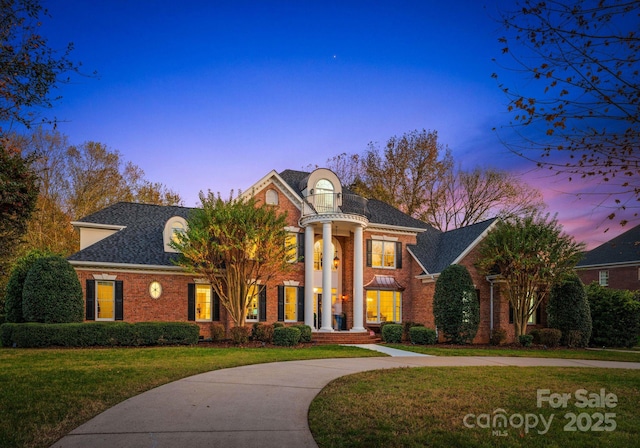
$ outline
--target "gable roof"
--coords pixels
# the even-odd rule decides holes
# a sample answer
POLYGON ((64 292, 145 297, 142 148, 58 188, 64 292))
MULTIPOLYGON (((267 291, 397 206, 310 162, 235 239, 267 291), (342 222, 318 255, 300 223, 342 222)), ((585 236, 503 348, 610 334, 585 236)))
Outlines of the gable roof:
POLYGON ((576 265, 577 269, 595 266, 600 266, 621 264, 640 263, 640 224, 605 243, 585 253, 584 258, 576 265))
MULTIPOLYGON (((374 199, 368 199, 367 205, 369 212, 368 220, 370 224, 376 224, 385 226, 404 227, 414 229, 428 229, 432 227, 428 224, 408 215, 396 208, 384 202, 374 199)), ((311 173, 302 171, 290 170, 285 170, 279 173, 280 178, 284 181, 302 198, 303 196, 302 192, 306 186, 306 181, 311 173)), ((359 204, 345 200, 341 208, 345 213, 356 212, 352 207, 357 207, 359 204)), ((343 186, 343 193, 350 195, 359 196, 347 187, 343 186)))
POLYGON ((190 212, 191 208, 174 206, 162 206, 146 204, 119 202, 75 222, 76 227, 85 224, 104 224, 124 226, 124 228, 70 256, 68 260, 73 264, 92 263, 108 263, 158 267, 159 266, 172 267, 179 254, 164 252, 163 231, 166 223, 172 216, 179 216, 186 219, 190 212))
POLYGON ((423 274, 439 274, 447 267, 458 262, 471 250, 478 244, 483 236, 494 224, 498 218, 494 218, 485 221, 461 228, 445 232, 440 231, 433 228, 417 235, 417 244, 407 248, 424 270, 423 274))

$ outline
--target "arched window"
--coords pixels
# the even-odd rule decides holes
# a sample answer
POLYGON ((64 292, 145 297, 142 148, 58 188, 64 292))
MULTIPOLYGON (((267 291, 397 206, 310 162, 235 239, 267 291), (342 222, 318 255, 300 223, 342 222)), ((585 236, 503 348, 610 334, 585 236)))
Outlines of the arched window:
POLYGON ((168 220, 165 224, 163 235, 164 249, 165 252, 178 252, 177 250, 170 246, 170 242, 178 242, 177 235, 183 233, 187 232, 187 223, 185 219, 179 216, 174 216, 168 220))
POLYGON ((279 201, 278 192, 272 189, 268 189, 266 193, 266 204, 273 205, 278 205, 279 201))
POLYGON ((330 212, 334 212, 334 186, 329 180, 325 179, 320 179, 316 184, 314 189, 314 193, 315 197, 314 202, 317 213, 330 212))
MULTIPOLYGON (((314 270, 322 270, 323 246, 323 240, 321 239, 316 241, 314 245, 314 270)), ((331 258, 332 260, 337 257, 337 253, 335 247, 332 241, 331 248, 332 253, 331 258)), ((334 271, 337 270, 337 266, 332 263, 332 267, 330 268, 334 271)))

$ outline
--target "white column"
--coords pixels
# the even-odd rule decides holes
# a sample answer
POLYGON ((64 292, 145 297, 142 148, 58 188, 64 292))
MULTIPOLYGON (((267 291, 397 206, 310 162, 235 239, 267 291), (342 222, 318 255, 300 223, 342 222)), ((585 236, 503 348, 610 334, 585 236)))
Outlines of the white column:
POLYGON ((333 254, 331 241, 332 237, 331 228, 331 222, 323 222, 323 245, 322 268, 322 323, 320 331, 333 331, 332 324, 332 296, 331 292, 332 286, 332 266, 334 254, 333 254))
POLYGON ((353 326, 351 331, 366 331, 363 325, 364 319, 363 275, 363 229, 361 226, 357 226, 354 231, 354 257, 353 302, 353 326))
POLYGON ((304 242, 305 246, 304 251, 304 260, 305 272, 304 276, 305 280, 304 299, 304 308, 305 312, 304 319, 305 324, 314 329, 314 311, 313 313, 314 287, 313 283, 314 265, 313 255, 314 249, 314 228, 310 225, 305 228, 305 238, 304 242))

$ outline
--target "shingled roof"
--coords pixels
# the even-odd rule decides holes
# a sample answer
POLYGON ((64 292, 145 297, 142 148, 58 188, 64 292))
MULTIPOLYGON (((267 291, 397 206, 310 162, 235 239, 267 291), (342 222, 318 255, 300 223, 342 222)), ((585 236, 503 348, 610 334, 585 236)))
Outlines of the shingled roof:
POLYGON ((586 253, 584 257, 576 267, 577 269, 595 266, 623 264, 640 262, 640 225, 635 227, 586 253))
POLYGON ((492 224, 496 222, 497 218, 488 220, 465 227, 445 232, 442 232, 432 228, 425 232, 418 234, 417 239, 417 245, 409 246, 409 250, 426 271, 422 274, 439 274, 447 267, 454 263, 492 224))
POLYGON ((104 239, 99 241, 72 255, 68 259, 73 262, 87 262, 110 263, 157 266, 174 266, 173 262, 178 254, 164 252, 163 232, 165 224, 171 217, 178 216, 186 219, 191 209, 186 207, 168 206, 162 206, 134 203, 120 202, 81 219, 77 222, 126 226, 127 227, 104 239))

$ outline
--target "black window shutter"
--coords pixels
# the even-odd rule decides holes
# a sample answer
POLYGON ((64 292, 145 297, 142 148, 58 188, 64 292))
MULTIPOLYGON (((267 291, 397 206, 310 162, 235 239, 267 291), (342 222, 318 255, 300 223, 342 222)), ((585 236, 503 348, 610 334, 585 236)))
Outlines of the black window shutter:
POLYGON ((188 320, 191 321, 195 321, 195 285, 194 283, 190 283, 189 285, 188 283, 188 320))
POLYGON ((371 268, 372 264, 372 240, 370 239, 366 241, 366 266, 371 268))
POLYGON ((220 299, 217 293, 212 288, 212 297, 213 303, 212 310, 213 316, 213 321, 220 321, 220 299))
POLYGON ((542 317, 541 310, 541 305, 540 305, 536 308, 535 319, 535 324, 541 324, 541 315, 542 317))
POLYGON ((402 243, 400 242, 396 242, 395 252, 396 264, 396 268, 401 270, 402 266, 402 243))
POLYGON ((86 280, 86 320, 95 320, 95 280, 86 280))
POLYGON ((259 321, 263 322, 267 320, 266 311, 267 307, 266 298, 267 300, 266 293, 266 285, 261 285, 259 291, 258 303, 259 311, 259 321))
POLYGON ((513 308, 511 304, 509 304, 509 323, 512 324, 514 323, 514 312, 513 308))
POLYGON ((300 286, 299 288, 298 286, 297 307, 297 319, 300 323, 304 321, 304 315, 305 311, 304 304, 304 286, 300 286))
POLYGON ((305 240, 305 236, 304 233, 298 233, 297 238, 297 258, 299 262, 303 262, 304 260, 305 244, 304 245, 305 240))
POLYGON ((123 281, 115 281, 115 316, 114 314, 115 320, 123 321, 123 314, 124 309, 123 304, 123 281))
POLYGON ((278 307, 277 320, 280 321, 284 321, 284 286, 280 285, 276 288, 278 288, 278 301, 277 303, 278 307))

